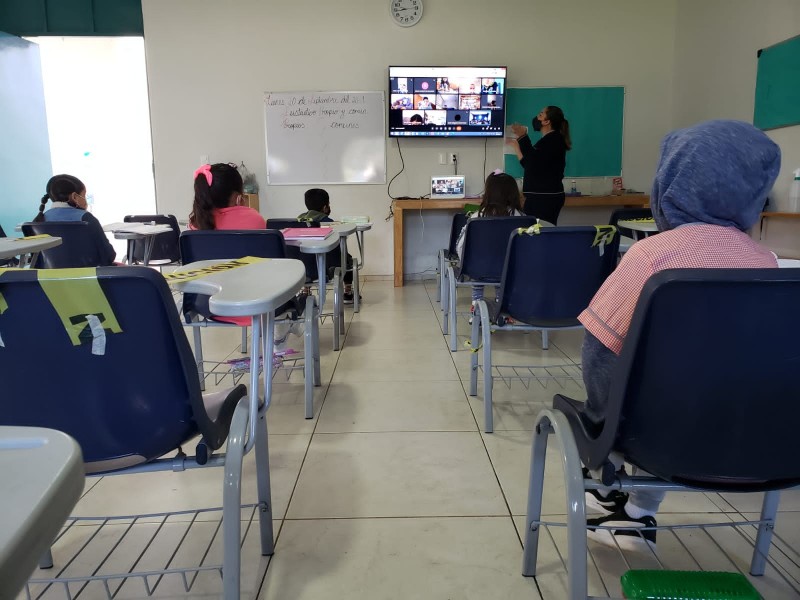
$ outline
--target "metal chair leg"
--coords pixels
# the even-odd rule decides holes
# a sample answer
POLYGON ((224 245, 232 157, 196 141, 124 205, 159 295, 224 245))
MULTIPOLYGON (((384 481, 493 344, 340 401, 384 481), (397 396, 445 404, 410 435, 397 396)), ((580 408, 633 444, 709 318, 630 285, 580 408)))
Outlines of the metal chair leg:
POLYGON ((240 353, 242 354, 246 354, 247 352, 247 327, 245 326, 241 328, 242 330, 241 334, 242 334, 241 340, 240 353))
POLYGON ((442 296, 441 303, 441 309, 443 314, 442 329, 444 335, 448 335, 449 325, 449 283, 448 270, 446 267, 442 276, 442 288, 441 292, 442 296))
POLYGON ((314 383, 315 357, 313 320, 314 310, 314 301, 312 296, 307 296, 306 301, 304 324, 304 390, 305 418, 309 419, 313 418, 314 411, 313 406, 313 391, 314 383))
POLYGON ((448 292, 449 298, 449 313, 450 321, 449 325, 450 343, 450 348, 451 352, 457 352, 457 346, 457 287, 453 267, 449 265, 448 270, 448 276, 449 288, 448 292))
POLYGON ((488 309, 485 300, 478 301, 478 309, 476 312, 480 311, 480 317, 482 324, 482 343, 484 394, 484 430, 487 434, 493 432, 493 386, 492 371, 491 348, 491 324, 489 318, 488 309))
POLYGON ((200 389, 204 391, 205 389, 205 383, 203 371, 203 356, 201 332, 200 327, 192 327, 193 331, 193 339, 194 351, 200 383, 200 389))
POLYGON ((352 270, 353 274, 353 281, 354 303, 354 313, 360 313, 360 283, 359 276, 358 259, 353 257, 353 266, 352 270))
POLYGON ((271 499, 271 489, 269 463, 268 434, 266 415, 266 403, 259 411, 259 420, 255 444, 255 453, 257 480, 257 487, 259 514, 259 525, 261 548, 261 552, 264 557, 274 554, 274 538, 271 499))
POLYGON ((241 556, 241 475, 249 413, 249 400, 246 396, 240 400, 235 410, 228 438, 224 469, 223 498, 223 544, 224 548, 223 571, 223 596, 225 600, 238 600, 240 596, 241 556))
POLYGON ((474 312, 471 330, 470 350, 471 354, 470 361, 471 366, 470 373, 470 387, 469 396, 477 396, 477 383, 479 362, 478 359, 479 355, 480 333, 480 329, 484 324, 481 318, 479 311, 474 312))
POLYGON ((774 529, 775 518, 778 508, 780 497, 780 491, 765 491, 760 520, 765 522, 759 525, 750 566, 750 575, 759 576, 764 574, 774 529))

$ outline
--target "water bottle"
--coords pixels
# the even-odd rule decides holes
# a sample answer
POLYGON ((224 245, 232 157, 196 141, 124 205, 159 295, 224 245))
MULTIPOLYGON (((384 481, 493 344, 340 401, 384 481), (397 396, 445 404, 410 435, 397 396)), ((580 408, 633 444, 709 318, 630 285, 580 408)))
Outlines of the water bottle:
POLYGON ((794 178, 790 187, 789 204, 789 211, 796 213, 800 212, 800 168, 794 171, 794 178))
POLYGON ((577 195, 577 188, 576 181, 574 178, 571 182, 571 188, 570 193, 574 195, 577 195))

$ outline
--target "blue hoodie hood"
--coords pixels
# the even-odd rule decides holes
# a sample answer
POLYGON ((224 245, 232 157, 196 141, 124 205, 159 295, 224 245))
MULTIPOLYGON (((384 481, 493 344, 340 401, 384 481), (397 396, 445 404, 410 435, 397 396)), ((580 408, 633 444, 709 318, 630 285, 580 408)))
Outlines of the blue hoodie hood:
POLYGON ((746 122, 728 120, 714 120, 671 132, 662 141, 661 152, 650 199, 653 215, 660 230, 665 231, 687 223, 707 223, 736 228, 745 231, 755 224, 780 170, 781 155, 780 148, 761 131, 746 122))

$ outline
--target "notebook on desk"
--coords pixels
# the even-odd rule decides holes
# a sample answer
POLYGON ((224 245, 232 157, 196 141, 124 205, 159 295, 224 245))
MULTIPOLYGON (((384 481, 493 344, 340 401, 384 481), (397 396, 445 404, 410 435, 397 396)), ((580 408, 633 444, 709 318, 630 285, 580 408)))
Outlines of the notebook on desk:
POLYGON ((285 239, 294 240, 306 239, 313 240, 321 240, 326 238, 332 234, 333 230, 329 228, 290 228, 282 229, 281 231, 285 239))

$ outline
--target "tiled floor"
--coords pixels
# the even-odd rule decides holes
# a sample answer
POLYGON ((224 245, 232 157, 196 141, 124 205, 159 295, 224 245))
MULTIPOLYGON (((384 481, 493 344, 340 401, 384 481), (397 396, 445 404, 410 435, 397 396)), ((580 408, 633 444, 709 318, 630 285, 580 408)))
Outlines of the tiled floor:
MULTIPOLYGON (((482 434, 482 398, 468 398, 469 352, 450 353, 440 328, 440 314, 432 281, 395 289, 389 281, 369 281, 364 285, 362 311, 356 315, 347 310, 347 332, 341 352, 330 350, 330 323, 322 327, 322 387, 315 391, 315 419, 304 420, 301 377, 277 375, 273 403, 268 413, 276 550, 272 559, 260 558, 255 534, 246 536, 243 551, 243 594, 268 599, 542 598, 557 600, 565 598, 566 531, 553 526, 541 541, 539 577, 523 578, 520 573, 532 423, 538 410, 549 403, 559 385, 495 384, 495 433, 482 434)), ((92 479, 76 511, 76 515, 125 514, 220 506, 222 478, 216 470, 92 479)), ((659 537, 659 559, 668 568, 747 570, 750 532, 728 529, 705 532, 690 530, 659 537)), ((772 555, 779 568, 770 567, 766 576, 751 579, 766 599, 800 598, 798 555, 800 544, 800 493, 785 493, 772 555)), ((758 498, 711 494, 669 494, 660 519, 662 523, 739 521, 759 510, 758 498)), ((552 335, 550 351, 543 352, 537 335, 497 334, 492 341, 503 360, 579 360, 581 332, 552 335)), ((619 577, 629 566, 653 566, 653 556, 625 556, 590 544, 590 593, 620 596, 619 577)), ((558 457, 550 452, 543 507, 549 521, 564 521, 565 505, 558 457)), ((204 331, 206 357, 238 356, 239 330, 204 331)), ((183 544, 181 554, 196 554, 208 545, 214 524, 204 513, 191 528, 198 541, 183 544)), ((220 594, 217 573, 203 573, 192 588, 191 598, 215 598, 220 594)), ((254 461, 246 457, 243 490, 244 502, 255 501, 254 461)), ((157 598, 184 597, 182 582, 165 578, 156 589, 157 598)), ((177 537, 185 532, 187 516, 164 525, 161 537, 177 537)), ((118 598, 143 598, 142 583, 124 585, 118 598)), ((71 532, 73 546, 92 534, 91 521, 71 532)), ((128 551, 131 564, 140 551, 135 537, 127 537, 128 551)), ((80 598, 105 598, 101 589, 86 588, 80 598)), ((76 567, 90 565, 97 557, 86 551, 76 567)), ((582 389, 571 382, 565 391, 582 398, 582 389)), ((65 597, 52 588, 43 597, 65 597)), ((462 321, 458 330, 466 340, 467 324, 462 321)), ((211 554, 218 552, 218 542, 212 542, 211 554)))

